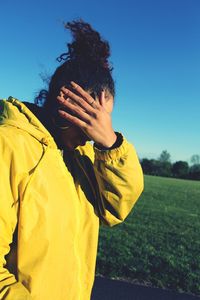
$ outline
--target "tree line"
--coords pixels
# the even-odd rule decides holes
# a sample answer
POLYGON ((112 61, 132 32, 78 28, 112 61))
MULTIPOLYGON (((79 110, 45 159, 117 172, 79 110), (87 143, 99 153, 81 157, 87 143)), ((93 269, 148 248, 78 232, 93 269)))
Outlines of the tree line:
POLYGON ((200 180, 200 155, 196 154, 192 156, 190 160, 191 164, 189 166, 189 163, 185 161, 177 161, 173 163, 171 163, 171 158, 170 153, 167 152, 167 150, 163 150, 158 159, 150 159, 144 158, 140 160, 141 164, 144 174, 150 175, 179 178, 183 179, 200 180))

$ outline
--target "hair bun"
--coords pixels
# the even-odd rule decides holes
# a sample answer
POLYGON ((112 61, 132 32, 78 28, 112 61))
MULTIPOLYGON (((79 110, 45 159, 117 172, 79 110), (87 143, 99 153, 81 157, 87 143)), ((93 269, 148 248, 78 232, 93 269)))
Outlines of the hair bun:
POLYGON ((72 34, 73 39, 71 43, 68 43, 68 52, 61 55, 58 59, 58 61, 65 60, 69 60, 73 61, 74 60, 78 61, 82 64, 89 64, 93 65, 100 64, 104 68, 111 69, 109 64, 108 59, 110 55, 110 50, 109 43, 101 38, 100 34, 92 28, 90 24, 87 23, 80 19, 76 21, 68 22, 64 24, 65 28, 70 30, 72 34))

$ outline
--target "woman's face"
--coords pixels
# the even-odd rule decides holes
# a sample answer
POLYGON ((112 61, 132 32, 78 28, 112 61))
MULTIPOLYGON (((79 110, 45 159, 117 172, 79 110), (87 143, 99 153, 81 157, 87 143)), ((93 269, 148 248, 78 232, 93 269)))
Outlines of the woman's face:
MULTIPOLYGON (((86 142, 90 140, 90 138, 78 127, 74 125, 72 125, 68 128, 66 129, 60 129, 59 131, 59 135, 61 142, 61 143, 66 150, 73 151, 76 147, 85 145, 86 142)), ((109 114, 111 114, 113 109, 114 100, 112 95, 111 94, 107 92, 105 96, 106 100, 104 107, 109 114)), ((94 100, 99 102, 99 98, 98 97, 94 100)))

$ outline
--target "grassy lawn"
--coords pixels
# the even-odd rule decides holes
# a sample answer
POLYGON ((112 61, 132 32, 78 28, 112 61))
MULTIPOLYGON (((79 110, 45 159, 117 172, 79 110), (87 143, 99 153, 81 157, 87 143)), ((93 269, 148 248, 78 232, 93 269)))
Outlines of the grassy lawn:
POLYGON ((159 287, 188 292, 198 295, 200 294, 200 182, 150 176, 145 176, 145 190, 137 203, 125 222, 112 228, 101 227, 97 263, 97 273, 112 278, 122 278, 128 280, 144 283, 159 287))

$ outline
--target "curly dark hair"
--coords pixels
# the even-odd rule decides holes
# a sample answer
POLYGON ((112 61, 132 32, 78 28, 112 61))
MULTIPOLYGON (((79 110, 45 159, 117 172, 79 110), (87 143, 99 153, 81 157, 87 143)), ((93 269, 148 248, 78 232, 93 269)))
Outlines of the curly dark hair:
POLYGON ((57 58, 58 62, 64 61, 56 70, 50 80, 48 90, 41 90, 39 94, 35 99, 35 104, 43 106, 51 112, 56 109, 57 105, 56 97, 58 96, 62 86, 69 86, 71 81, 75 81, 86 90, 91 92, 94 96, 98 96, 103 89, 108 91, 113 97, 115 93, 114 81, 111 74, 112 72, 112 68, 108 61, 110 54, 110 50, 109 43, 101 38, 100 34, 91 27, 91 25, 80 19, 70 22, 64 24, 65 28, 70 30, 73 38, 72 42, 67 44, 68 52, 62 54, 57 58))

